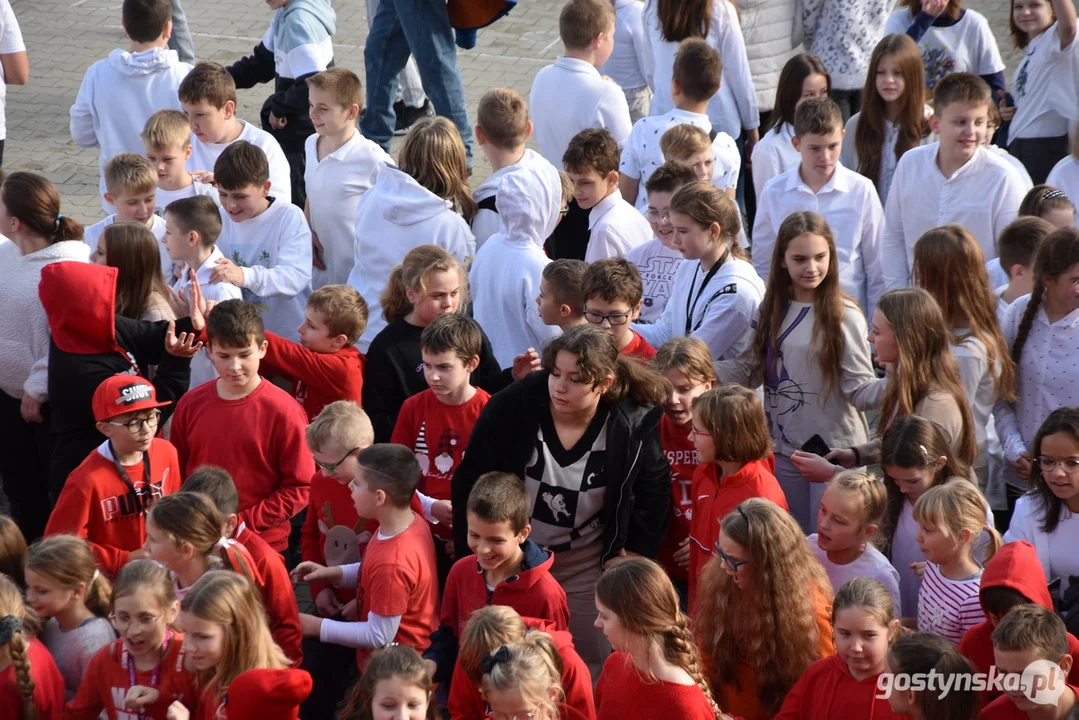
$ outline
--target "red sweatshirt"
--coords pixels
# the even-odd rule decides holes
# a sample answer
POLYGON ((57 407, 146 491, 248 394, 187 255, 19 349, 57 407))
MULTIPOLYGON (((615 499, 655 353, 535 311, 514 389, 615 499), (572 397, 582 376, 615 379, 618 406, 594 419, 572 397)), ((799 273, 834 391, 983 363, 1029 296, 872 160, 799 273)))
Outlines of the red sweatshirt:
POLYGON ((806 670, 788 693, 780 711, 773 720, 846 720, 851 717, 866 720, 890 720, 907 716, 893 714, 887 699, 876 699, 879 674, 857 681, 850 673, 847 665, 839 656, 835 655, 817 660, 806 670))
MULTIPOLYGON (((30 675, 35 685, 32 699, 33 705, 37 710, 39 720, 61 720, 64 707, 65 692, 63 679, 52 656, 42 643, 35 639, 29 639, 28 657, 30 664, 30 675)), ((0 673, 0 718, 14 718, 23 718, 24 699, 18 689, 15 667, 13 663, 0 673)))
POLYGON ((293 395, 303 407, 309 419, 313 420, 326 405, 339 400, 349 400, 361 404, 363 370, 367 358, 353 346, 346 347, 335 353, 317 353, 268 331, 266 331, 267 353, 260 363, 260 371, 266 374, 284 377, 293 382, 293 395))
MULTIPOLYGON (((1030 716, 1024 711, 1020 710, 1010 698, 1005 695, 1001 695, 982 709, 978 720, 1029 720, 1030 716)), ((1068 688, 1079 698, 1079 689, 1069 683, 1068 688)), ((1067 718, 1075 717, 1073 712, 1068 712, 1067 718)), ((1043 710, 1046 706, 1039 706, 1043 710)))
POLYGON ((261 579, 260 592, 268 617, 273 638, 296 667, 300 665, 303 655, 301 647, 303 636, 299 618, 298 606, 291 580, 281 555, 275 551, 260 537, 242 524, 234 538, 249 552, 261 579))
POLYGON ((647 364, 656 354, 656 350, 641 336, 636 332, 631 330, 633 338, 630 343, 620 350, 620 354, 637 359, 647 364))
MULTIPOLYGON (((131 686, 128 669, 123 663, 122 640, 115 640, 99 649, 90 660, 75 698, 66 705, 64 716, 65 720, 96 720, 103 709, 110 720, 138 720, 140 714, 125 710, 123 700, 131 686)), ((180 701, 190 710, 195 708, 198 700, 198 691, 194 673, 184 669, 183 635, 174 632, 162 663, 156 688, 162 693, 160 699, 145 709, 145 717, 151 720, 165 720, 168 708, 174 701, 180 701)), ((152 671, 136 671, 136 685, 151 686, 152 671)))
POLYGON ((682 541, 689 537, 693 506, 692 486, 694 473, 699 463, 698 455, 690 435, 691 425, 678 426, 664 414, 660 423, 661 445, 671 469, 672 502, 666 536, 660 548, 657 559, 673 580, 688 582, 689 574, 688 569, 677 566, 672 558, 682 541))
MULTIPOLYGON (((525 625, 531 630, 539 630, 551 635, 563 664, 561 683, 565 694, 565 701, 559 708, 560 720, 595 720, 596 716, 591 677, 587 666, 574 649, 572 637, 569 632, 557 630, 549 622, 524 616, 525 625)), ((450 715, 454 720, 485 720, 487 706, 476 684, 457 661, 454 669, 450 689, 448 704, 450 715)))
POLYGON ((305 440, 307 418, 301 407, 287 393, 264 380, 247 396, 238 400, 223 400, 216 391, 217 382, 208 382, 189 391, 178 403, 173 419, 171 438, 177 449, 181 470, 185 476, 202 465, 217 465, 229 471, 237 486, 241 519, 276 551, 285 550, 290 529, 289 521, 308 501, 310 479, 315 469, 314 462, 305 440))
MULTIPOLYGON (((995 587, 1009 587, 1022 595, 1030 602, 1034 602, 1052 610, 1053 606, 1043 570, 1034 547, 1026 541, 1016 541, 1004 545, 986 564, 982 575, 980 588, 995 587)), ((966 630, 957 648, 959 652, 969 659, 977 672, 986 673, 996 664, 991 635, 996 626, 990 618, 966 630)), ((1079 639, 1068 632, 1069 653, 1075 660, 1079 660, 1079 639)), ((1069 683, 1079 686, 1079 663, 1074 663, 1067 678, 1069 683)), ((986 690, 982 696, 983 706, 1000 696, 1000 692, 986 690)), ((982 604, 987 619, 991 616, 982 604)))
POLYGON ((714 720, 715 714, 704 693, 697 684, 681 685, 661 680, 647 680, 635 666, 629 654, 622 652, 613 652, 605 662, 595 692, 597 720, 626 720, 630 718, 676 718, 680 720, 714 720))
POLYGON ((735 473, 721 478, 719 464, 709 463, 699 466, 694 475, 692 492, 694 503, 690 535, 689 595, 691 613, 695 605, 695 586, 704 565, 714 554, 714 548, 719 536, 720 521, 743 501, 757 496, 770 500, 786 510, 788 506, 783 492, 774 476, 774 456, 770 455, 767 459, 748 463, 735 473))
POLYGON ((73 534, 88 540, 100 570, 112 579, 127 562, 131 551, 142 548, 146 540, 145 521, 146 509, 160 498, 178 491, 182 481, 176 448, 166 440, 154 437, 148 451, 152 476, 147 488, 143 461, 124 467, 135 490, 143 501, 150 500, 147 507, 139 508, 117 469, 107 442, 95 449, 68 477, 46 526, 45 535, 73 534))
MULTIPOLYGON (((311 479, 310 500, 301 535, 301 556, 303 561, 311 561, 326 566, 335 566, 351 564, 360 561, 374 530, 364 527, 368 522, 360 523, 348 486, 333 478, 327 478, 319 469, 311 479)), ((334 588, 336 597, 344 603, 356 599, 355 588, 334 588)), ((316 596, 327 584, 312 583, 310 589, 312 597, 316 596)))

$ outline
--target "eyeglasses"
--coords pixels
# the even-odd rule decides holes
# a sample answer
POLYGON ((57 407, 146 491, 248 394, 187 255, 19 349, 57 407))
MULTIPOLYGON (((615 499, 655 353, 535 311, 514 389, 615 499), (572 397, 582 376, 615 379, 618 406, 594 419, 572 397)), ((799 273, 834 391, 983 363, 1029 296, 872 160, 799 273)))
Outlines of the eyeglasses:
POLYGON ((605 314, 587 310, 584 314, 587 321, 591 324, 596 325, 601 325, 605 319, 613 326, 620 326, 624 325, 629 321, 630 313, 617 313, 605 314))
POLYGON ((647 219, 654 223, 664 222, 669 223, 670 221, 670 215, 668 211, 661 212, 650 208, 647 210, 646 215, 647 219))
POLYGON ((120 427, 126 427, 131 434, 137 434, 142 431, 144 426, 150 430, 157 429, 161 414, 159 410, 153 410, 150 415, 144 418, 136 418, 124 423, 120 422, 108 421, 108 424, 120 427))
POLYGON ((749 563, 750 560, 736 561, 729 556, 722 550, 717 542, 715 546, 715 550, 722 560, 730 567, 733 572, 737 572, 739 568, 749 563))
POLYGON ((710 433, 698 430, 694 427, 691 426, 691 429, 689 433, 690 437, 711 437, 710 433))
POLYGON ((539 712, 539 708, 532 711, 523 711, 510 714, 488 710, 486 716, 486 720, 532 720, 539 712))
POLYGON ((342 459, 335 463, 331 464, 326 464, 321 462, 316 459, 314 461, 317 467, 328 474, 333 474, 340 465, 341 465, 356 452, 361 449, 357 447, 350 450, 342 459))
POLYGON ((1079 474, 1079 458, 1071 457, 1061 460, 1057 460, 1047 456, 1043 455, 1036 458, 1043 473, 1048 473, 1054 471, 1059 466, 1063 473, 1070 476, 1079 474))
POLYGON ((141 615, 133 620, 129 617, 124 616, 120 617, 113 614, 107 617, 118 632, 123 632, 127 630, 134 621, 140 630, 151 632, 162 617, 158 615, 141 615))

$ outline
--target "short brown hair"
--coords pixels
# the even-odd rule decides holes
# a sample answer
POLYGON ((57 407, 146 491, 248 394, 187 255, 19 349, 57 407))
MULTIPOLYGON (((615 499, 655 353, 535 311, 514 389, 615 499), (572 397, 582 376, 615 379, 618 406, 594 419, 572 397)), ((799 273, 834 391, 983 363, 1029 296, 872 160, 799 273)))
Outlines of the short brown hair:
POLYGON ((698 338, 687 336, 680 336, 667 341, 660 346, 651 362, 653 369, 662 374, 672 370, 678 371, 688 379, 701 383, 708 382, 715 383, 717 379, 714 363, 708 346, 698 338))
POLYGON ((440 353, 452 351, 465 363, 480 355, 482 349, 483 335, 481 328, 472 318, 460 313, 445 313, 438 316, 427 325, 421 334, 420 341, 421 350, 425 350, 430 353, 440 353))
POLYGON ((619 167, 620 155, 617 143, 608 130, 599 128, 588 128, 580 132, 572 138, 563 156, 563 164, 568 172, 584 173, 593 170, 605 178, 612 172, 617 171, 619 167))
POLYGON ((559 18, 559 34, 565 48, 569 50, 578 50, 588 47, 597 35, 613 31, 615 20, 615 15, 612 4, 606 0, 569 0, 562 8, 559 18))
POLYGON ((141 155, 126 152, 115 155, 106 163, 104 172, 107 191, 114 196, 124 191, 129 191, 136 194, 149 193, 157 187, 157 177, 155 169, 148 159, 141 155))
POLYGON ((717 461, 746 463, 767 458, 771 451, 772 443, 762 403, 756 392, 735 384, 722 384, 704 393, 693 401, 693 413, 699 417, 704 428, 712 437, 715 449, 715 457, 717 461))
POLYGON ((229 191, 251 186, 262 186, 269 181, 269 165, 265 152, 259 147, 245 140, 237 140, 227 146, 214 163, 214 180, 221 189, 229 191))
POLYGON ((1052 610, 1035 603, 1016 605, 1002 618, 992 634, 992 641, 995 648, 1006 651, 1031 651, 1043 659, 1056 662, 1063 656, 1069 654, 1068 632, 1062 619, 1052 610))
POLYGON ((261 312, 255 304, 237 299, 222 301, 212 309, 206 321, 206 330, 209 344, 219 344, 224 347, 241 348, 248 347, 253 339, 260 347, 265 341, 265 330, 261 312))
POLYGON ((165 207, 165 213, 173 218, 183 232, 198 232, 200 245, 205 248, 213 247, 219 237, 222 227, 222 222, 220 212, 216 204, 210 196, 194 196, 173 201, 165 207))
POLYGON ((584 277, 588 268, 588 264, 582 260, 565 258, 554 260, 543 268, 542 279, 546 282, 556 301, 560 305, 566 305, 572 308, 575 315, 582 315, 584 307, 583 287, 584 277))
POLYGON ((122 22, 125 33, 135 43, 148 43, 158 40, 163 35, 166 24, 170 22, 172 18, 171 3, 167 0, 124 0, 122 7, 122 22))
POLYGON ((683 94, 692 101, 703 102, 710 99, 720 88, 724 63, 717 52, 705 39, 694 37, 682 41, 675 55, 673 66, 672 79, 678 83, 683 94))
POLYGON ((646 181, 644 185, 646 193, 660 192, 673 193, 683 186, 697 181, 695 172, 690 168, 673 161, 669 161, 658 167, 646 181))
POLYGON ((307 301, 307 307, 323 314, 328 328, 332 335, 345 335, 349 346, 354 345, 366 328, 369 316, 368 305, 359 292, 350 286, 341 284, 333 284, 324 286, 312 292, 307 301))
POLYGON ((685 160, 697 154, 705 152, 711 149, 711 141, 708 134, 701 128, 685 123, 674 126, 665 131, 660 139, 660 149, 666 161, 675 160, 685 160))
POLYGON ((988 107, 991 103, 992 94, 989 85, 979 76, 969 73, 950 73, 937 82, 933 89, 933 94, 931 103, 935 114, 939 117, 943 110, 949 105, 956 102, 961 102, 974 106, 983 106, 988 107))
POLYGON ((306 81, 309 86, 328 93, 343 107, 348 108, 355 104, 362 110, 364 106, 364 97, 362 83, 358 76, 353 72, 343 67, 333 67, 308 77, 306 81))
POLYGON ((530 524, 531 510, 531 500, 523 481, 515 474, 500 472, 489 472, 480 476, 470 492, 467 501, 467 512, 474 514, 483 521, 491 523, 509 522, 512 532, 518 534, 530 524))
POLYGON ((515 149, 525 144, 528 135, 529 113, 527 102, 521 94, 512 88, 495 88, 485 93, 480 99, 477 111, 477 124, 484 132, 491 144, 497 148, 506 150, 515 149))
POLYGON ((374 432, 372 424, 367 414, 357 403, 346 400, 339 400, 325 406, 306 428, 306 441, 310 451, 319 452, 332 445, 344 451, 354 448, 364 448, 374 444, 374 432))
POLYGON ((625 302, 633 309, 641 302, 643 295, 643 282, 639 271, 634 264, 624 258, 605 258, 591 263, 588 267, 583 283, 582 294, 586 303, 589 299, 596 298, 608 303, 625 302))
POLYGON ((837 104, 830 97, 808 99, 800 104, 795 111, 794 131, 797 138, 808 134, 827 135, 843 130, 842 112, 837 104))
POLYGON ((382 490, 396 508, 408 508, 422 477, 420 468, 412 449, 399 444, 376 444, 361 450, 357 457, 357 463, 364 471, 364 479, 370 490, 382 490))
POLYGON ((141 134, 141 138, 144 144, 150 148, 161 149, 176 147, 187 148, 190 144, 191 129, 189 120, 183 112, 175 110, 163 109, 156 112, 148 119, 141 134))
POLYGON ((1001 232, 997 240, 997 248, 1001 267, 1010 277, 1011 268, 1018 264, 1028 268, 1033 266, 1038 247, 1043 239, 1056 229, 1049 222, 1039 217, 1026 217, 1020 216, 1007 225, 1001 232))
POLYGON ((228 101, 236 103, 236 87, 235 82, 230 73, 220 64, 211 62, 199 62, 185 77, 181 82, 178 89, 178 95, 181 102, 192 104, 204 101, 221 110, 228 101))

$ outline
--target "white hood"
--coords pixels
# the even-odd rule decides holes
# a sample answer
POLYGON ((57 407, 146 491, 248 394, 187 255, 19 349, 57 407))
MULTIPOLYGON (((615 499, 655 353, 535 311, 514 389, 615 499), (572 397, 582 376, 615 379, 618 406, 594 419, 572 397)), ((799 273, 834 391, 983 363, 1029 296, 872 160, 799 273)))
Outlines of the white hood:
POLYGON ((546 239, 551 235, 558 221, 562 197, 561 184, 557 169, 545 161, 532 167, 519 169, 503 177, 498 189, 498 211, 500 222, 499 232, 494 236, 504 238, 509 242, 533 243, 542 248, 546 239))
POLYGON ((136 54, 120 49, 113 50, 108 57, 108 62, 112 68, 123 75, 134 76, 147 75, 164 71, 179 62, 176 51, 165 48, 153 48, 136 54))
POLYGON ((376 184, 381 199, 383 217, 388 221, 398 225, 411 225, 428 220, 448 210, 452 210, 452 203, 437 196, 422 186, 406 173, 396 168, 388 167, 379 171, 376 184))
POLYGON ((478 202, 497 194, 499 185, 505 176, 520 169, 530 169, 542 164, 554 168, 543 156, 531 149, 526 149, 520 160, 516 163, 502 168, 493 173, 479 185, 473 194, 474 199, 478 202))

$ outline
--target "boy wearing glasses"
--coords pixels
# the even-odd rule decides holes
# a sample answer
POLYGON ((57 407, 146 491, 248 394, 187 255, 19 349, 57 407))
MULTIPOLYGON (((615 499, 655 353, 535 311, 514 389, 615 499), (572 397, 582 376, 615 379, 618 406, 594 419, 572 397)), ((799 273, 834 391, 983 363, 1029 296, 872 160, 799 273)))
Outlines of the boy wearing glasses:
POLYGON ((129 560, 147 556, 141 548, 146 540, 145 513, 158 499, 179 490, 181 478, 176 448, 167 440, 155 437, 161 414, 158 409, 171 403, 157 401, 155 387, 138 375, 116 374, 103 381, 94 392, 92 406, 97 430, 107 438, 69 476, 46 526, 45 535, 72 534, 87 539, 102 572, 112 579, 129 560))
POLYGON ((604 259, 592 263, 585 274, 583 289, 586 322, 611 335, 621 354, 647 363, 655 356, 656 350, 643 338, 631 328, 630 323, 638 320, 643 303, 643 285, 640 273, 630 261, 623 259, 604 259))

